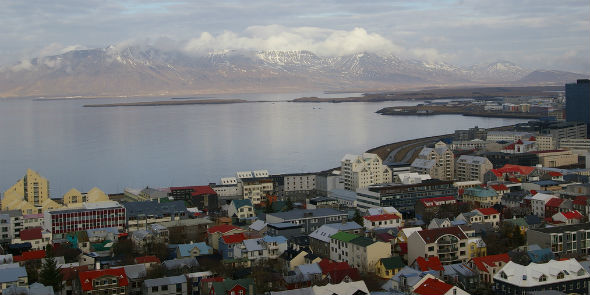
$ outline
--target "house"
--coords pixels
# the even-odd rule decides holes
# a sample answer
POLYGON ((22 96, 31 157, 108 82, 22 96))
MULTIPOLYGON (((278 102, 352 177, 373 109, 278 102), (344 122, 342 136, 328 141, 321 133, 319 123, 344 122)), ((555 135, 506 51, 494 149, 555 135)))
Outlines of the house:
POLYGON ((542 248, 549 248, 557 257, 569 254, 584 256, 590 253, 590 243, 586 242, 584 238, 590 236, 590 223, 579 223, 581 224, 562 225, 564 226, 530 229, 527 232, 527 245, 537 244, 542 248))
POLYGON ((417 257, 415 261, 413 262, 411 266, 415 269, 416 269, 422 272, 427 272, 431 271, 440 272, 444 271, 444 269, 443 265, 438 257, 434 256, 426 258, 421 257, 417 257))
POLYGON ((459 287, 448 284, 438 279, 431 275, 427 275, 417 283, 412 290, 413 294, 422 295, 470 295, 467 292, 459 288, 459 287))
POLYGON ((162 265, 166 270, 171 271, 180 271, 184 273, 186 273, 192 271, 198 267, 199 267, 199 264, 196 258, 190 258, 186 257, 188 258, 184 258, 168 260, 162 262, 162 265))
POLYGON ((523 218, 518 218, 514 217, 511 219, 505 219, 504 222, 512 225, 513 226, 518 226, 520 230, 521 234, 523 234, 524 235, 528 229, 528 225, 525 219, 523 218))
POLYGON ((500 204, 501 197, 497 194, 495 190, 488 188, 475 187, 471 187, 464 190, 462 197, 462 201, 469 203, 476 207, 485 208, 494 207, 492 206, 496 204, 500 204))
POLYGON ((467 235, 457 226, 442 228, 422 230, 411 235, 408 239, 408 261, 414 262, 419 257, 429 258, 432 256, 438 256, 443 264, 450 264, 464 262, 468 259, 468 251, 467 247, 468 239, 467 235))
POLYGON ((441 210, 441 206, 449 205, 453 205, 457 203, 456 197, 452 196, 444 196, 442 197, 426 198, 418 200, 415 204, 415 214, 423 217, 427 216, 437 216, 440 210, 441 210))
POLYGON ((520 265, 510 261, 497 273, 493 276, 494 288, 496 294, 523 294, 532 291, 557 290, 561 290, 570 294, 588 294, 588 282, 590 279, 590 274, 585 270, 581 264, 574 259, 560 261, 552 260, 543 264, 532 263, 526 266, 520 265))
POLYGON ((287 250, 287 238, 280 236, 269 236, 267 235, 262 238, 248 239, 243 240, 241 244, 234 247, 234 252, 233 254, 235 259, 242 258, 248 259, 250 262, 254 262, 258 260, 269 259, 277 259, 281 254, 287 250))
POLYGON ((303 234, 304 228, 303 224, 296 224, 289 222, 282 222, 280 223, 271 223, 267 224, 267 229, 266 234, 273 236, 283 236, 289 239, 293 237, 301 236, 303 234))
POLYGON ((341 262, 344 261, 364 272, 375 272, 376 266, 380 258, 384 258, 391 257, 391 247, 389 243, 375 241, 371 238, 363 237, 357 235, 344 232, 340 232, 330 236, 330 259, 341 262))
POLYGON ((475 211, 478 214, 482 216, 483 216, 483 218, 482 222, 490 224, 495 228, 499 227, 500 219, 500 214, 496 209, 492 208, 479 208, 474 210, 471 212, 475 211))
POLYGON ((236 226, 230 225, 217 225, 211 227, 207 229, 208 237, 208 243, 213 249, 218 250, 219 248, 219 240, 221 236, 228 235, 245 232, 245 230, 236 226))
POLYGON ((143 284, 142 290, 142 294, 155 295, 166 295, 187 294, 187 281, 185 275, 181 275, 177 276, 165 277, 153 279, 146 279, 143 284))
POLYGON ((249 219, 255 216, 254 208, 250 199, 245 199, 243 200, 232 200, 228 208, 228 217, 235 218, 239 220, 249 219))
POLYGON ((440 228, 448 227, 452 226, 451 221, 447 218, 442 219, 438 218, 433 218, 429 224, 427 229, 440 228))
POLYGON ((196 207, 201 209, 205 211, 213 211, 219 208, 219 204, 218 197, 217 193, 209 186, 187 186, 183 187, 170 187, 170 191, 168 195, 175 200, 184 201, 190 207, 196 207))
POLYGON ((81 286, 81 290, 86 294, 118 294, 122 293, 124 294, 128 292, 129 282, 126 274, 124 268, 114 268, 110 269, 91 270, 78 273, 79 281, 81 286))
POLYGON ((255 286, 253 279, 248 278, 246 279, 233 280, 229 279, 224 279, 220 282, 213 282, 209 290, 202 290, 208 293, 203 293, 201 294, 216 295, 256 295, 255 286))
POLYGON ((397 228, 403 226, 403 221, 401 217, 397 214, 380 214, 378 215, 368 215, 363 217, 364 223, 364 227, 368 230, 378 229, 385 228, 397 228))
POLYGON ((29 286, 18 287, 13 285, 4 290, 2 294, 7 295, 53 295, 55 294, 52 286, 45 286, 40 283, 34 283, 29 286))
POLYGON ((258 234, 263 235, 266 233, 267 229, 267 224, 265 221, 261 220, 257 220, 248 226, 248 228, 249 230, 258 234))
POLYGON ((506 264, 512 260, 507 254, 498 254, 496 255, 492 255, 480 257, 475 257, 471 259, 468 263, 470 267, 478 272, 479 276, 479 280, 484 283, 489 284, 493 283, 493 278, 496 273, 506 264))
POLYGON ((463 289, 471 290, 475 290, 479 285, 479 279, 476 271, 465 263, 459 263, 455 264, 451 264, 443 266, 444 270, 442 277, 444 281, 450 283, 463 289))
POLYGON ((322 259, 318 264, 322 271, 323 277, 328 280, 328 282, 332 284, 336 284, 344 281, 345 282, 357 281, 361 279, 358 269, 350 266, 347 262, 335 262, 328 259, 322 259))
POLYGON ((487 254, 487 246, 486 244, 481 237, 475 237, 469 236, 468 241, 468 257, 473 258, 473 257, 477 257, 486 256, 487 254))
POLYGON ((581 213, 576 210, 573 211, 565 212, 560 212, 553 215, 552 218, 553 221, 569 225, 574 224, 580 224, 584 217, 581 213))
POLYGON ((554 198, 554 196, 552 195, 547 194, 543 193, 536 193, 530 198, 532 213, 537 216, 541 218, 545 218, 545 206, 550 200, 554 198))
POLYGON ((391 256, 393 257, 384 258, 380 258, 376 266, 376 275, 384 279, 389 279, 393 276, 397 274, 405 265, 401 257, 399 256, 391 256))
MULTIPOLYGON (((125 273, 126 273, 129 284, 128 285, 128 294, 133 295, 140 295, 144 294, 142 289, 144 280, 146 279, 147 271, 146 264, 141 264, 136 264, 121 266, 117 266, 112 268, 120 268, 124 269, 125 273)), ((159 258, 158 263, 159 265, 159 258)))
POLYGON ((535 167, 516 165, 510 164, 506 164, 502 167, 497 169, 493 169, 487 172, 484 177, 484 182, 495 181, 506 181, 519 182, 532 181, 539 180, 539 173, 535 172, 535 167))
POLYGON ((182 244, 176 245, 176 258, 197 257, 199 256, 213 254, 213 249, 204 242, 197 242, 199 243, 182 244))
POLYGON ((126 210, 127 225, 130 232, 141 229, 146 229, 148 225, 158 223, 181 220, 182 219, 188 218, 188 213, 185 202, 181 200, 164 202, 160 202, 158 198, 157 200, 122 203, 126 210))
POLYGON ((329 284, 323 286, 319 286, 307 287, 299 289, 289 289, 286 291, 272 291, 268 294, 273 295, 365 295, 370 293, 364 281, 343 281, 336 284, 327 283, 329 284))
POLYGON ((501 183, 497 184, 490 184, 488 187, 493 190, 501 197, 510 192, 510 190, 504 183, 501 183))
POLYGON ((353 234, 363 234, 363 227, 354 222, 343 222, 339 223, 335 223, 325 224, 316 230, 309 234, 310 242, 310 248, 313 252, 315 254, 321 257, 326 258, 330 258, 330 237, 335 234, 339 232, 345 232, 353 234))
POLYGON ((0 268, 0 291, 4 292, 3 291, 12 286, 23 287, 28 285, 28 279, 27 272, 25 268, 20 266, 16 263, 12 263, 10 264, 3 264, 0 268))
POLYGON ((421 279, 427 275, 438 276, 440 272, 431 271, 427 272, 423 272, 406 266, 407 267, 402 268, 401 270, 382 286, 382 289, 386 290, 395 294, 403 292, 409 293, 412 289, 421 279))
POLYGON ((51 235, 48 231, 44 231, 41 227, 35 227, 31 228, 22 229, 19 234, 19 237, 14 238, 11 243, 14 244, 26 243, 30 243, 33 250, 37 250, 44 249, 46 245, 51 242, 51 235))
POLYGON ((155 256, 151 255, 147 256, 136 257, 133 261, 137 264, 144 265, 144 268, 149 268, 154 265, 158 265, 162 263, 161 262, 159 258, 155 256))
POLYGON ((241 245, 246 238, 245 233, 236 233, 238 234, 226 235, 220 237, 219 243, 219 247, 218 252, 222 255, 223 259, 234 259, 234 247, 241 245))

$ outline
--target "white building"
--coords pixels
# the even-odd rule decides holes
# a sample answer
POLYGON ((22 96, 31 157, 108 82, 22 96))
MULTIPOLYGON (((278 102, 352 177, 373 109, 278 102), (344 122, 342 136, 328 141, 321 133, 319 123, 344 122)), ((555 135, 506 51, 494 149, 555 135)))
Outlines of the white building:
POLYGON ((298 174, 287 174, 283 176, 284 182, 284 192, 286 193, 303 192, 307 192, 312 191, 316 189, 316 173, 300 173, 298 174))
POLYGON ((485 173, 493 168, 493 164, 486 158, 477 156, 461 155, 458 159, 455 164, 455 176, 456 180, 461 181, 475 181, 475 180, 483 182, 485 173))
POLYGON ((413 162, 411 166, 413 172, 418 172, 424 174, 428 174, 433 178, 444 180, 454 180, 454 154, 443 141, 440 141, 435 144, 434 148, 423 148, 416 159, 413 162))
POLYGON ((384 165, 378 155, 370 153, 365 153, 362 155, 352 155, 348 154, 343 157, 341 161, 341 175, 344 182, 344 188, 355 192, 357 188, 364 188, 370 185, 392 182, 392 173, 391 169, 384 165))
POLYGON ((254 171, 249 171, 237 172, 237 180, 238 190, 242 192, 243 199, 248 199, 255 205, 260 204, 265 196, 273 193, 273 183, 271 179, 267 170, 256 170, 254 171))
POLYGON ((545 205, 550 199, 555 198, 555 196, 542 193, 537 193, 530 199, 531 201, 531 205, 532 213, 537 216, 543 218, 545 218, 545 205))
POLYGON ((528 132, 524 132, 504 131, 488 131, 487 134, 486 140, 489 141, 495 141, 493 142, 502 141, 515 142, 519 140, 525 139, 529 139, 533 134, 528 132))

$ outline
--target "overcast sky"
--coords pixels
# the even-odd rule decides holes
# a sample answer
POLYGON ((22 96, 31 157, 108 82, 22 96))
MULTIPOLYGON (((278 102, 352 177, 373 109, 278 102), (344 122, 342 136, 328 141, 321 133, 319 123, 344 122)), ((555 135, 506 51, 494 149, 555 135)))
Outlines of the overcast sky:
POLYGON ((417 58, 460 65, 467 65, 504 60, 511 61, 530 69, 555 69, 589 73, 590 69, 590 0, 493 0, 353 1, 345 0, 319 1, 303 0, 195 1, 55 0, 0 0, 0 64, 12 63, 25 58, 61 53, 72 49, 104 47, 113 44, 147 43, 194 52, 216 49, 307 49, 321 55, 346 54, 361 51, 393 53, 405 58, 417 58))

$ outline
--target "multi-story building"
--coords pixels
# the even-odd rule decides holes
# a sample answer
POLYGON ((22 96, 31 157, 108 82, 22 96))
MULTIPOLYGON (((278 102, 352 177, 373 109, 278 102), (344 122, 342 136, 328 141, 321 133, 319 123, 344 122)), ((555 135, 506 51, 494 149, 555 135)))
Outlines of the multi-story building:
POLYGON ((549 248, 555 255, 560 256, 570 254, 585 256, 590 254, 590 223, 581 223, 583 224, 563 225, 565 226, 531 229, 527 231, 527 245, 537 244, 542 248, 549 248))
POLYGON ((239 227, 231 225, 216 225, 218 226, 213 226, 207 229, 208 237, 208 245, 212 246, 215 250, 219 250, 219 241, 222 236, 231 235, 245 232, 245 230, 239 227))
POLYGON ((244 258, 248 259, 251 263, 257 260, 272 259, 277 259, 281 254, 287 250, 287 239, 282 236, 269 236, 267 235, 262 238, 248 239, 242 241, 241 245, 234 247, 233 257, 236 259, 244 258))
POLYGON ((0 293, 5 292, 8 288, 13 286, 18 287, 24 287, 28 286, 28 278, 26 269, 23 265, 22 267, 17 263, 10 263, 8 264, 3 264, 0 268, 0 293))
POLYGON ((53 240, 57 239, 64 238, 67 233, 90 229, 111 227, 115 227, 121 230, 126 227, 126 214, 125 207, 121 206, 118 202, 111 201, 107 202, 85 203, 81 208, 63 209, 52 210, 44 212, 44 229, 48 231, 53 235, 53 240))
POLYGON ((142 294, 155 295, 166 295, 187 294, 187 281, 185 275, 178 275, 180 276, 162 277, 163 278, 148 279, 143 282, 142 294))
POLYGON ((388 228, 398 228, 403 226, 403 220, 400 214, 396 214, 384 213, 386 214, 368 215, 363 217, 364 227, 368 230, 388 228))
POLYGON ((457 196, 457 188, 453 186, 453 182, 434 179, 428 179, 419 183, 411 184, 403 184, 395 183, 391 184, 375 185, 357 190, 357 205, 359 209, 365 211, 370 208, 379 207, 393 207, 405 214, 413 214, 415 203, 421 199, 452 196, 457 196))
POLYGON ((582 122, 586 124, 586 125, 590 124, 590 79, 580 79, 574 84, 566 84, 566 120, 569 122, 582 122))
POLYGON ((535 134, 528 132, 506 131, 488 131, 487 134, 486 140, 495 142, 500 141, 515 142, 519 140, 528 139, 535 134))
POLYGON ((316 192, 320 195, 327 196, 329 191, 336 190, 344 190, 344 183, 342 179, 340 170, 334 170, 330 171, 321 172, 316 175, 316 192))
POLYGON ((361 155, 352 155, 348 154, 343 157, 341 161, 341 176, 344 182, 344 188, 348 190, 354 191, 359 188, 363 188, 375 184, 387 183, 392 181, 392 170, 386 166, 382 164, 382 160, 378 155, 370 153, 365 153, 361 155))
POLYGON ((184 201, 177 200, 179 201, 160 202, 157 200, 150 200, 152 201, 132 202, 122 203, 126 210, 127 226, 129 232, 141 229, 146 229, 149 225, 163 222, 181 220, 189 217, 187 211, 184 201))
POLYGON ((303 225, 303 234, 308 234, 325 224, 330 223, 341 222, 348 219, 348 214, 331 208, 320 208, 312 210, 306 209, 298 209, 282 212, 270 213, 266 214, 266 222, 270 224, 273 223, 279 223, 288 222, 303 225))
POLYGON ((25 176, 19 180, 14 185, 4 192, 2 202, 1 201, 2 210, 21 210, 23 214, 35 214, 40 213, 44 210, 52 209, 62 207, 62 206, 50 198, 49 181, 31 169, 27 169, 25 176))
POLYGON ((92 270, 81 272, 78 274, 82 292, 86 295, 97 294, 127 294, 129 286, 129 282, 124 268, 112 268, 110 269, 92 270))
POLYGON ((590 274, 586 271, 582 265, 574 259, 560 261, 552 260, 543 264, 532 263, 525 266, 510 261, 497 273, 493 277, 494 284, 493 288, 496 294, 527 294, 534 291, 547 291, 554 290, 563 292, 565 294, 588 294, 590 278, 590 274))
POLYGON ((363 227, 354 222, 343 222, 339 223, 324 224, 316 230, 309 234, 310 242, 310 247, 314 254, 324 258, 330 258, 330 237, 335 234, 339 232, 345 232, 353 234, 362 235, 363 233, 363 227))
POLYGON ((306 194, 312 192, 316 190, 316 173, 297 173, 295 174, 289 174, 281 175, 283 179, 283 191, 285 195, 300 193, 306 194))
POLYGON ((555 198, 555 196, 542 193, 538 193, 536 194, 530 198, 531 209, 533 214, 538 217, 543 218, 545 217, 546 205, 551 199, 555 198))
POLYGON ((544 167, 551 168, 565 166, 573 165, 578 163, 578 155, 573 153, 571 150, 552 150, 550 151, 538 151, 533 153, 539 157, 539 163, 544 167))
POLYGON ((340 232, 330 237, 330 259, 339 262, 346 262, 352 266, 357 268, 362 272, 376 272, 378 262, 382 258, 386 258, 391 257, 391 245, 388 243, 378 241, 374 241, 370 238, 360 236, 344 232, 340 232))
POLYGON ((448 148, 446 144, 440 141, 435 144, 434 148, 423 148, 416 159, 414 161, 411 166, 412 171, 421 173, 428 174, 433 178, 444 180, 454 180, 454 165, 455 165, 453 152, 448 148))
POLYGON ((458 158, 455 164, 455 177, 457 181, 470 181, 477 180, 483 182, 485 173, 493 168, 493 164, 485 157, 463 155, 458 158))
POLYGON ((466 130, 455 130, 453 137, 453 141, 461 141, 472 140, 476 139, 483 140, 486 138, 487 133, 487 129, 477 127, 476 125, 474 128, 470 128, 466 130))
POLYGON ((216 211, 219 207, 219 202, 217 193, 209 186, 187 186, 183 187, 170 187, 169 197, 171 197, 175 200, 180 200, 185 202, 191 206, 196 207, 203 210, 210 211, 216 211))
POLYGON ((499 227, 500 219, 500 213, 496 209, 492 208, 478 208, 468 212, 462 213, 458 215, 455 219, 455 221, 460 221, 458 220, 464 221, 468 224, 475 224, 480 223, 484 224, 486 223, 490 225, 495 228, 499 227))
POLYGON ((497 194, 495 190, 489 188, 474 187, 468 188, 464 190, 462 197, 462 201, 472 204, 476 207, 487 208, 494 206, 496 204, 500 204, 501 199, 499 195, 497 194))
POLYGON ((221 183, 219 184, 210 184, 213 190, 217 193, 219 197, 224 198, 233 197, 237 197, 241 195, 242 193, 239 186, 238 185, 237 178, 235 177, 227 177, 225 178, 221 178, 221 183))
POLYGON ((109 201, 108 195, 98 188, 95 187, 86 193, 81 193, 78 189, 73 188, 66 193, 63 197, 63 202, 65 206, 70 207, 78 207, 85 203, 91 203, 109 201))
POLYGON ((20 237, 20 231, 24 229, 24 221, 22 213, 20 210, 9 210, 5 211, 0 211, 0 228, 1 232, 0 241, 2 243, 10 243, 14 239, 20 237))
POLYGON ((559 148, 564 149, 566 149, 574 151, 590 151, 590 139, 561 139, 559 142, 559 148))
POLYGON ((436 216, 441 209, 441 206, 446 205, 453 205, 457 203, 456 197, 452 196, 448 196, 446 197, 440 197, 420 199, 415 206, 415 214, 423 217, 426 216, 436 216))
POLYGON ((246 200, 232 200, 228 208, 228 216, 232 218, 236 218, 240 220, 246 219, 254 217, 255 213, 254 212, 254 208, 251 201, 248 199, 244 199, 246 200))
POLYGON ((557 142, 553 136, 549 135, 537 135, 536 137, 535 135, 537 150, 541 151, 548 150, 553 150, 557 147, 557 142))
POLYGON ((442 264, 451 264, 465 262, 469 259, 468 246, 468 236, 462 231, 460 227, 455 226, 453 227, 437 228, 418 231, 412 234, 408 238, 408 262, 413 262, 418 257, 422 257, 427 258, 433 256, 438 256, 442 264))
POLYGON ((265 196, 273 194, 273 181, 269 174, 267 170, 258 170, 254 171, 245 171, 237 172, 237 181, 238 189, 242 195, 243 199, 247 199, 251 200, 252 204, 255 205, 259 204, 263 201, 265 196))

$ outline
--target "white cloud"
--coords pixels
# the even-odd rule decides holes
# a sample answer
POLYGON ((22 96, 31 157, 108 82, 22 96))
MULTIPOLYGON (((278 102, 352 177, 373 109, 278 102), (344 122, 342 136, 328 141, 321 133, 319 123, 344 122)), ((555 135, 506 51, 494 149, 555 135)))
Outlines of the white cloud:
POLYGON ((75 50, 87 49, 88 48, 82 45, 69 45, 65 46, 59 43, 54 42, 40 49, 36 55, 38 57, 43 57, 63 54, 64 53, 75 50))

